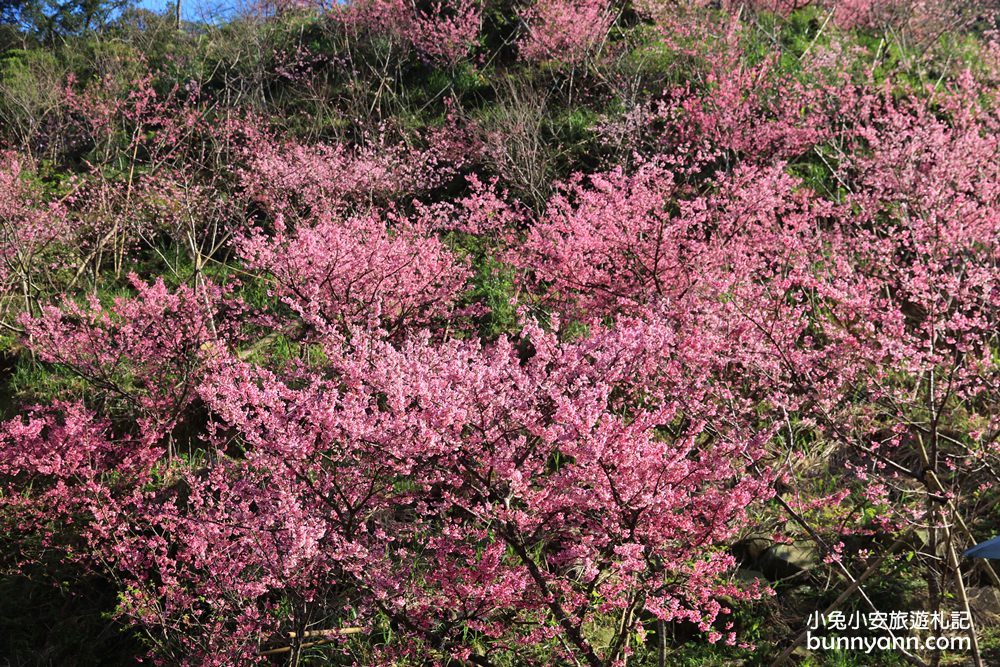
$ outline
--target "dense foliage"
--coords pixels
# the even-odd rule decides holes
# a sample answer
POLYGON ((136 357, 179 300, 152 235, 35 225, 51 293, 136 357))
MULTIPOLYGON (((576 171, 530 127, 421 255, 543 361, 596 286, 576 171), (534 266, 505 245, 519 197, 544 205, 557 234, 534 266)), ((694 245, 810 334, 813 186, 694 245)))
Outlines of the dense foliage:
POLYGON ((963 548, 1000 530, 1000 54, 993 2, 708 2, 638 1, 358 0, 345 4, 270 2, 211 26, 105 3, 47 33, 38 22, 60 17, 29 2, 12 6, 0 31, 0 345, 5 419, 0 425, 0 652, 14 664, 470 664, 485 665, 768 664, 780 655, 808 664, 942 663, 940 650, 849 657, 796 650, 807 615, 823 609, 974 611, 972 662, 995 660, 999 646, 979 602, 1000 584, 990 565, 959 560, 963 548))

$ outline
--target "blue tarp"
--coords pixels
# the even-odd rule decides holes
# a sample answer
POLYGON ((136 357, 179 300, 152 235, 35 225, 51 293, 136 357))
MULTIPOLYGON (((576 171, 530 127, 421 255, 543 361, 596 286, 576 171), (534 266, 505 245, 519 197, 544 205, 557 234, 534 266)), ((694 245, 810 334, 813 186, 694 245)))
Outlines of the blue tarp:
POLYGON ((1000 537, 996 537, 976 545, 970 548, 963 553, 963 557, 977 558, 1000 559, 1000 537))

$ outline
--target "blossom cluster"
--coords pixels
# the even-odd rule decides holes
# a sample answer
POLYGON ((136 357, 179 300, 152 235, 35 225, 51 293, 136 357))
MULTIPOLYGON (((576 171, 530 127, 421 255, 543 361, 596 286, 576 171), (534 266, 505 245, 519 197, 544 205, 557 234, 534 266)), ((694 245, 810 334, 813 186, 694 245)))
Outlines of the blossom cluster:
MULTIPOLYGON (((508 11, 510 67, 537 66, 560 92, 608 102, 592 128, 593 155, 556 174, 562 156, 512 172, 489 168, 482 136, 490 114, 463 112, 456 71, 476 53, 489 6, 470 1, 425 3, 361 0, 322 11, 323 27, 364 43, 400 46, 447 81, 436 125, 411 132, 382 118, 304 138, 247 110, 212 125, 201 87, 157 89, 149 72, 123 94, 111 79, 67 83, 68 126, 96 155, 132 158, 117 180, 92 167, 46 200, 39 184, 44 165, 24 150, 0 154, 0 319, 34 367, 52 374, 20 414, 0 423, 0 529, 32 537, 13 548, 20 563, 55 557, 98 571, 117 588, 117 619, 147 631, 151 656, 162 664, 249 665, 318 644, 360 663, 421 662, 623 665, 650 628, 689 627, 714 643, 739 644, 733 612, 772 591, 737 577, 736 543, 776 498, 796 522, 842 511, 821 530, 806 529, 832 567, 850 565, 841 540, 879 530, 900 533, 914 524, 943 531, 1000 468, 1000 356, 1000 97, 972 70, 905 93, 884 84, 857 54, 809 44, 788 67, 786 53, 753 54, 746 12, 795 13, 804 3, 727 3, 711 14, 699 2, 628 7, 592 0, 543 0, 508 11), (618 68, 642 50, 621 36, 632 21, 677 67, 631 98, 618 68), (834 490, 802 469, 810 447, 828 447, 843 484, 834 490), (518 177, 534 168, 546 184, 525 198, 518 177), (482 296, 504 279, 502 295, 482 296)), ((843 29, 870 29, 888 4, 911 24, 937 3, 852 3, 827 9, 843 29)), ((385 74, 368 102, 374 110, 394 80, 385 74)))

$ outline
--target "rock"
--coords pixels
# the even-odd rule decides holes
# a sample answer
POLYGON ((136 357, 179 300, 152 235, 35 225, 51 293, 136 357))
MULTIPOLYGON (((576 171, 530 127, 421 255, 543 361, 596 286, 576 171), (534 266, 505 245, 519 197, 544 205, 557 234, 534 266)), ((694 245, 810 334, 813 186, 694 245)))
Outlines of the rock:
POLYGON ((774 540, 768 536, 760 534, 751 534, 733 544, 731 550, 734 556, 742 563, 746 565, 751 565, 757 562, 768 548, 774 544, 774 540))
POLYGON ((750 535, 743 541, 748 555, 753 562, 759 560, 764 553, 766 551, 774 545, 774 541, 769 537, 762 535, 750 535))
POLYGON ((816 550, 811 544, 803 542, 796 542, 791 544, 776 544, 765 550, 757 564, 759 569, 773 581, 800 576, 811 570, 818 564, 820 559, 816 550))
POLYGON ((735 572, 735 578, 740 581, 750 584, 757 583, 761 584, 762 586, 767 584, 767 577, 761 571, 740 567, 735 572))

